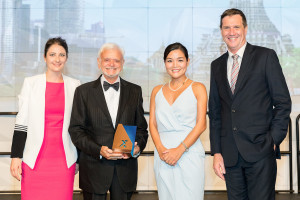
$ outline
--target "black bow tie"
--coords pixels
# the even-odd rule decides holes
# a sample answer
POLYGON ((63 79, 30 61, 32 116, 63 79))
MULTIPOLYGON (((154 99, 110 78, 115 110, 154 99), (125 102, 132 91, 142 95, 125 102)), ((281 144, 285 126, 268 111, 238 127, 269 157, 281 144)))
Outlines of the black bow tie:
POLYGON ((103 86, 105 91, 106 91, 111 87, 117 91, 119 90, 119 82, 117 82, 113 84, 107 83, 109 82, 104 81, 104 82, 103 86))

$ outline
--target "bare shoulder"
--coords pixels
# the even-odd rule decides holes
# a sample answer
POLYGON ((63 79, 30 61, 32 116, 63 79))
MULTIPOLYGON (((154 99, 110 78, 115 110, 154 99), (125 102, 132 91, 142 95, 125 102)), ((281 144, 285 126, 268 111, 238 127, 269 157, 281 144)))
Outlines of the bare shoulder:
POLYGON ((153 88, 151 96, 155 97, 157 93, 163 86, 162 84, 160 85, 158 85, 153 88))
POLYGON ((205 85, 199 82, 193 82, 192 85, 192 89, 194 90, 198 90, 204 92, 202 91, 206 91, 206 89, 205 85))
POLYGON ((198 100, 201 99, 207 99, 207 95, 205 85, 203 83, 197 82, 193 82, 192 88, 193 90, 193 92, 195 96, 198 100))

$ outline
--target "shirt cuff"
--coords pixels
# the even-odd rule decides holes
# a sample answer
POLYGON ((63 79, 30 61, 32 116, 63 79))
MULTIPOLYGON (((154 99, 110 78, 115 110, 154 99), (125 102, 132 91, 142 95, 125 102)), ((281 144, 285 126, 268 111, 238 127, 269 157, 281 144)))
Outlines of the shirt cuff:
POLYGON ((137 158, 140 154, 142 152, 139 152, 131 157, 136 158, 137 158))

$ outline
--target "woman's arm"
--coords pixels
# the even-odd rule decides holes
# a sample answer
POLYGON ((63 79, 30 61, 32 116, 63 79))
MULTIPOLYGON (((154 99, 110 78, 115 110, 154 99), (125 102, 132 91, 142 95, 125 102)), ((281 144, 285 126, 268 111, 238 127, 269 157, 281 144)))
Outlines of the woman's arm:
POLYGON ((157 125, 155 115, 155 98, 157 93, 162 86, 163 85, 158 85, 160 86, 157 86, 153 89, 150 100, 150 109, 149 126, 150 132, 152 139, 159 154, 161 160, 165 160, 163 158, 163 153, 166 149, 161 142, 159 134, 157 129, 157 125))
POLYGON ((12 157, 11 163, 10 170, 13 177, 20 181, 20 176, 22 173, 22 169, 21 165, 22 161, 21 158, 23 158, 23 153, 26 141, 27 136, 28 116, 29 97, 30 95, 30 86, 27 78, 25 78, 21 92, 19 96, 18 95, 19 101, 19 111, 16 117, 16 121, 14 131, 11 150, 11 159, 12 157))
POLYGON ((198 82, 194 82, 192 86, 193 91, 195 96, 197 100, 197 114, 196 125, 179 146, 175 148, 169 149, 163 152, 165 161, 170 165, 175 165, 187 148, 190 148, 197 140, 201 134, 205 131, 206 127, 206 123, 207 101, 207 94, 206 89, 204 85, 198 82))

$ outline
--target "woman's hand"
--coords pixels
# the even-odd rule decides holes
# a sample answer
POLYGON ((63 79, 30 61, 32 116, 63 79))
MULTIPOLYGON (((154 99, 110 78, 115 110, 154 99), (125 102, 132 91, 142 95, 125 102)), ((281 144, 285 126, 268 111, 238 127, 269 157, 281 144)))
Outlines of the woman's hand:
POLYGON ((166 163, 172 166, 174 166, 178 163, 177 162, 181 157, 185 151, 185 148, 181 145, 176 148, 174 148, 168 149, 163 152, 163 158, 166 163))
POLYGON ((22 160, 19 158, 12 158, 11 163, 10 169, 11 175, 19 181, 21 180, 22 170, 22 160))
POLYGON ((164 156, 163 152, 167 150, 163 145, 161 147, 157 149, 159 156, 162 161, 166 161, 164 160, 164 156))

